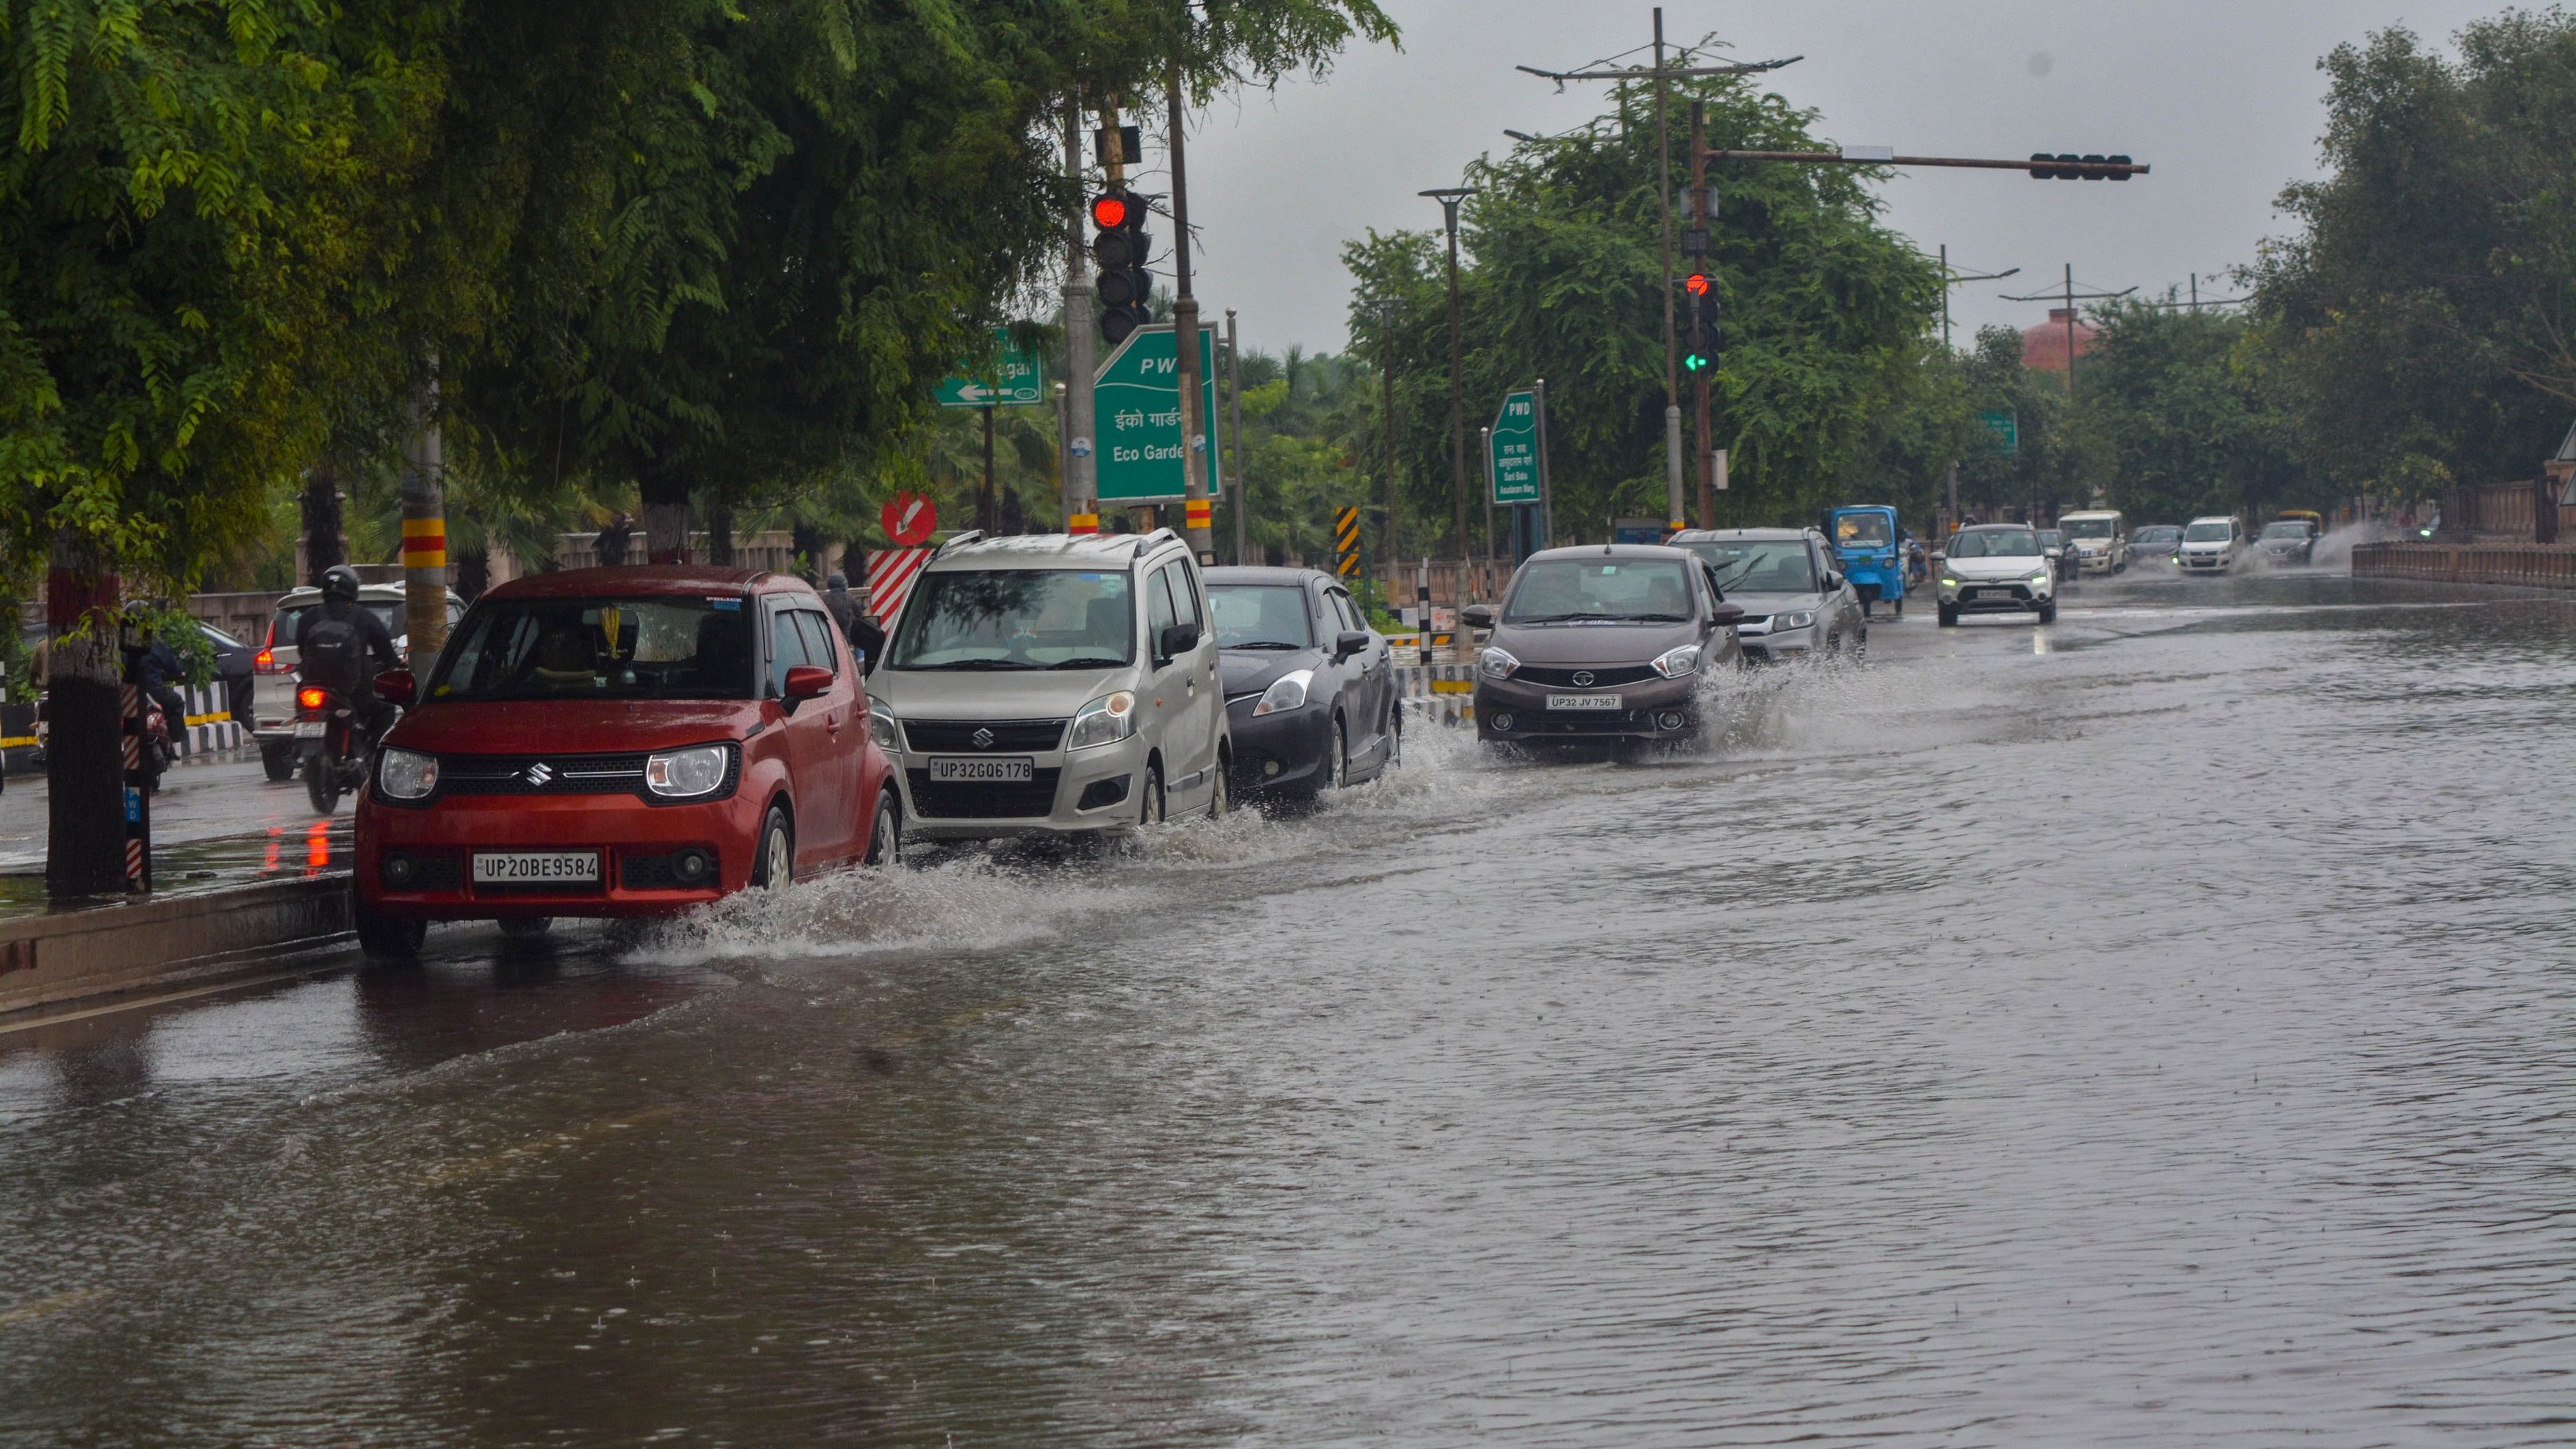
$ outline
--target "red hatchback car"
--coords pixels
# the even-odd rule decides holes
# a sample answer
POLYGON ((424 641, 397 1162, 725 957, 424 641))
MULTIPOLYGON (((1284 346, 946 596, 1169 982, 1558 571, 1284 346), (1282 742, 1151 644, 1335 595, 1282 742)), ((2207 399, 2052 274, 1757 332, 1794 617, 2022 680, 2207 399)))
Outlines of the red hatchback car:
POLYGON ((768 572, 685 566, 575 570, 517 580, 483 594, 458 624, 425 684, 403 671, 378 677, 379 692, 408 710, 380 748, 357 808, 354 912, 361 945, 373 956, 416 953, 430 920, 496 919, 508 933, 536 934, 555 916, 637 916, 675 913, 751 885, 772 885, 846 862, 891 863, 899 857, 902 820, 888 760, 872 739, 860 662, 805 583, 768 572))

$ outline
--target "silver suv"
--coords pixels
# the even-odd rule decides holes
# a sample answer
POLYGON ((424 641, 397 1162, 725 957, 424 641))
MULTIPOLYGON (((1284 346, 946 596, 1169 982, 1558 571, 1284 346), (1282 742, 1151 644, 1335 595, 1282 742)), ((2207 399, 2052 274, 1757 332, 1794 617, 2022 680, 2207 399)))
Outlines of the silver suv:
POLYGON ((1164 529, 1147 536, 961 538, 949 541, 926 567, 895 620, 883 662, 870 676, 872 732, 897 765, 909 834, 935 840, 1092 832, 1155 823, 1182 811, 1226 812, 1231 756, 1216 641, 1199 572, 1180 538, 1164 529))

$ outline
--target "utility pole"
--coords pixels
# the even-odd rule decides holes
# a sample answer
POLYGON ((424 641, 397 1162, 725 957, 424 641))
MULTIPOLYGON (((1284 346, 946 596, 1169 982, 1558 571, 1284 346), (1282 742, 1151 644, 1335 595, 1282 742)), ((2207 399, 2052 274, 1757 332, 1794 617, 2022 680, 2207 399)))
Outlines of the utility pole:
POLYGON ((1524 65, 1515 68, 1559 83, 1575 79, 1652 80, 1659 166, 1654 185, 1659 205, 1663 283, 1666 403, 1665 416, 1668 530, 1677 531, 1687 525, 1684 516, 1684 475, 1674 286, 1670 156, 1666 110, 1667 82, 1674 79, 1751 74, 1782 68, 1804 57, 1763 62, 1712 66, 1666 66, 1661 6, 1652 10, 1652 66, 1645 68, 1609 68, 1558 73, 1524 65))
POLYGON ((1235 309, 1226 309, 1227 386, 1229 415, 1228 428, 1232 448, 1235 497, 1233 501, 1233 560, 1239 566, 1247 562, 1248 515, 1251 501, 1248 474, 1245 469, 1240 400, 1239 349, 1235 309))
POLYGON ((1181 74, 1176 60, 1168 71, 1167 104, 1168 143, 1173 181, 1175 292, 1174 315, 1185 485, 1185 536, 1193 554, 1203 566, 1214 562, 1208 479, 1207 421, 1202 415, 1199 313, 1192 291, 1184 150, 1184 124, 1181 74))
MULTIPOLYGON (((1063 395, 1065 451, 1061 483, 1061 509, 1068 535, 1085 536, 1098 533, 1094 447, 1090 434, 1094 424, 1093 289, 1087 275, 1081 198, 1085 173, 1079 147, 1081 108, 1078 96, 1067 97, 1065 148, 1067 172, 1078 198, 1067 227, 1068 269, 1062 292, 1067 344, 1067 377, 1063 395)), ((1124 159, 1116 130, 1108 131, 1110 155, 1124 159)))
POLYGON ((423 382, 400 476, 402 559, 406 589, 407 662, 414 670, 425 670, 444 644, 446 633, 447 556, 443 509, 443 457, 435 358, 430 377, 423 382))
POLYGON ((1476 191, 1475 187, 1429 189, 1418 194, 1438 200, 1443 208, 1446 237, 1452 390, 1451 424, 1453 468, 1453 525, 1462 566, 1470 551, 1466 527, 1466 493, 1463 394, 1462 320, 1458 268, 1457 229, 1460 202, 1476 191))

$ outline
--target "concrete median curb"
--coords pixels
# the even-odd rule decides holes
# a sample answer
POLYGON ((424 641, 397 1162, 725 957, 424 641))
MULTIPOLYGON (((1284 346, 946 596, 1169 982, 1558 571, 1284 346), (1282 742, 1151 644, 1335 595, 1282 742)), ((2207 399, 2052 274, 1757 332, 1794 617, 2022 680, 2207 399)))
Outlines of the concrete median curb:
POLYGON ((0 1028, 22 1015, 136 993, 200 985, 260 970, 277 948, 320 945, 351 931, 347 876, 335 874, 58 912, 0 923, 0 1028))

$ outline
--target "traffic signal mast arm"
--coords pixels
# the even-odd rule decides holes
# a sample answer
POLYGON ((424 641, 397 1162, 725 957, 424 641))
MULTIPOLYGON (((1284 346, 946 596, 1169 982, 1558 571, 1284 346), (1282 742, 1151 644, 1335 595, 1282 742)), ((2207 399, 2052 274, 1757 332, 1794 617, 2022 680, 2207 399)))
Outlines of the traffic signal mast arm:
POLYGON ((2035 155, 2023 160, 1918 156, 1880 154, 1881 148, 1847 148, 1841 152, 1711 149, 1705 154, 1710 161, 1754 161, 1811 164, 1907 167, 1941 167, 2027 171, 2036 179, 2100 179, 2121 180, 2150 173, 2150 166, 2122 156, 2035 155))

